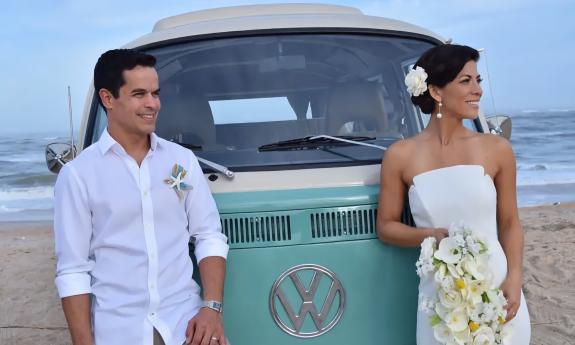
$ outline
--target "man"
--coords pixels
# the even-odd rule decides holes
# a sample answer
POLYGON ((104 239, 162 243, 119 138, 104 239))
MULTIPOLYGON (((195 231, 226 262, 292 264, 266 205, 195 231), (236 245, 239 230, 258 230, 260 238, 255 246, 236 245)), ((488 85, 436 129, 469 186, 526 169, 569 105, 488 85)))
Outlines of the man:
POLYGON ((99 58, 94 71, 94 83, 100 102, 108 114, 108 126, 97 143, 85 149, 80 155, 61 169, 55 188, 55 209, 54 224, 57 261, 56 283, 74 345, 155 344, 178 345, 191 343, 195 345, 226 344, 221 313, 226 256, 228 251, 227 238, 221 233, 219 215, 196 157, 191 151, 155 136, 154 129, 160 106, 158 77, 153 56, 126 49, 107 51, 99 58), (193 266, 188 253, 189 236, 195 238, 195 255, 198 260, 203 290, 203 302, 198 284, 192 279, 193 266))

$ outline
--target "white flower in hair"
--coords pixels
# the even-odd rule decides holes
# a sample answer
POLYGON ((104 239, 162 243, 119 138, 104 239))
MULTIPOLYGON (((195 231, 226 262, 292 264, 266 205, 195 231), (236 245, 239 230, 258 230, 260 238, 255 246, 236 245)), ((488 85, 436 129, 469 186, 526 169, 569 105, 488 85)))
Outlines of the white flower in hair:
POLYGON ((411 95, 416 97, 424 93, 427 89, 427 85, 426 80, 428 76, 424 69, 418 65, 415 69, 411 69, 405 78, 405 85, 407 86, 407 90, 411 95))

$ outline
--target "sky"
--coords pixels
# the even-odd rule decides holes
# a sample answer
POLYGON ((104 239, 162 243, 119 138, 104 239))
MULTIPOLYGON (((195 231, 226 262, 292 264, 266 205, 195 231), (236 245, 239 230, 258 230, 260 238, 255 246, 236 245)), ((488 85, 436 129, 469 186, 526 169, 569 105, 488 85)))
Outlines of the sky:
MULTIPOLYGON (((320 2, 316 1, 253 1, 111 0, 1 0, 0 21, 0 133, 65 131, 69 128, 67 86, 71 87, 75 128, 78 130, 95 62, 101 53, 120 46, 151 31, 155 22, 162 18, 190 11, 219 7, 247 4, 266 4, 282 2, 320 2)), ((575 109, 574 82, 569 78, 575 54, 575 0, 394 0, 334 0, 321 2, 356 7, 366 14, 403 20, 426 28, 457 43, 486 49, 479 66, 484 75, 488 66, 491 88, 485 90, 482 108, 485 114, 526 110, 575 109)))

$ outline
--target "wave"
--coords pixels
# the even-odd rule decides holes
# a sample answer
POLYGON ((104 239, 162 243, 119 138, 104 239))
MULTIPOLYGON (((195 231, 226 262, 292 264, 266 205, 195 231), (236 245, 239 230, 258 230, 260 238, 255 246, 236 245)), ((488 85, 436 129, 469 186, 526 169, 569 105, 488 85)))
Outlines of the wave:
POLYGON ((523 114, 542 113, 558 113, 571 112, 575 112, 575 109, 561 108, 550 108, 546 109, 528 109, 522 110, 515 114, 523 114))
POLYGON ((48 172, 43 174, 23 174, 3 176, 2 180, 5 182, 5 186, 14 187, 28 187, 49 186, 53 186, 56 180, 57 175, 48 172))
POLYGON ((15 213, 25 211, 27 210, 23 208, 17 208, 7 207, 3 205, 0 205, 0 213, 15 213))
POLYGON ((42 154, 31 154, 27 155, 10 155, 2 157, 0 157, 0 164, 21 163, 40 163, 45 162, 45 156, 42 154))
POLYGON ((53 186, 38 186, 40 187, 20 188, 16 188, 5 190, 0 190, 0 202, 13 201, 29 200, 48 199, 52 199, 54 195, 54 190, 53 186))
POLYGON ((546 170, 542 168, 544 167, 536 168, 532 170, 526 170, 518 171, 517 176, 517 186, 553 185, 568 184, 575 184, 575 170, 546 170))
POLYGON ((523 164, 517 164, 517 171, 543 171, 545 170, 554 171, 571 174, 575 177, 575 162, 571 163, 563 164, 543 163, 523 164))
POLYGON ((552 137, 567 137, 571 136, 571 137, 575 138, 575 132, 571 131, 538 131, 536 127, 531 128, 527 126, 526 128, 514 129, 515 130, 512 134, 512 140, 518 138, 525 138, 529 139, 535 137, 543 137, 547 138, 552 137))

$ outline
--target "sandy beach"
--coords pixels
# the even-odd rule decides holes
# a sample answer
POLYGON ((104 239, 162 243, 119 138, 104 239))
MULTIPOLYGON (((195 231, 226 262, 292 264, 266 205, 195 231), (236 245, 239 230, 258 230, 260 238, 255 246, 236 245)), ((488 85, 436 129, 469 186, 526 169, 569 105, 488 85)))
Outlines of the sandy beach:
MULTIPOLYGON (((43 223, 0 223, 0 345, 66 345, 71 344, 63 315, 53 282, 55 260, 53 252, 53 241, 51 224, 43 223)), ((573 344, 575 337, 575 204, 524 208, 519 211, 525 232, 524 289, 531 315, 532 329, 532 344, 543 345, 573 344)))

